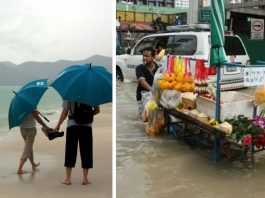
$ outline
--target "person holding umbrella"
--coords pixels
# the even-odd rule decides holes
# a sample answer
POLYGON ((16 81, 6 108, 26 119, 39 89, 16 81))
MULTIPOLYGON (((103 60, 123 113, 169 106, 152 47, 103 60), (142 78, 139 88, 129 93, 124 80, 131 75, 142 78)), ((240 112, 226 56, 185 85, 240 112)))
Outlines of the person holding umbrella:
POLYGON ((20 131, 25 143, 23 152, 20 158, 19 166, 17 172, 19 174, 23 174, 27 172, 23 170, 23 167, 28 158, 29 159, 32 166, 32 169, 35 170, 40 164, 40 162, 36 163, 34 160, 33 149, 34 140, 37 133, 36 125, 36 121, 44 128, 47 130, 51 130, 50 129, 43 121, 40 117, 39 114, 41 113, 37 110, 33 110, 33 112, 27 115, 23 121, 20 125, 20 131))
POLYGON ((40 117, 41 115, 46 121, 50 121, 40 113, 40 112, 36 110, 39 102, 45 92, 48 88, 48 84, 47 79, 37 79, 39 80, 34 80, 26 84, 17 92, 13 91, 14 95, 10 104, 9 108, 8 117, 9 129, 18 126, 20 127, 21 134, 23 138, 25 143, 23 152, 21 156, 17 173, 20 174, 27 173, 23 169, 25 162, 29 159, 31 163, 33 171, 41 164, 34 161, 33 150, 33 146, 35 137, 37 132, 36 125, 36 121, 42 126, 43 130, 47 131, 47 135, 50 141, 55 138, 63 136, 65 132, 60 132, 54 133, 54 131, 45 124, 40 117))
POLYGON ((66 100, 63 103, 63 109, 60 116, 58 123, 54 130, 57 131, 59 130, 61 125, 68 115, 69 120, 68 118, 66 133, 65 161, 64 165, 66 168, 66 176, 65 180, 60 183, 67 185, 71 185, 71 176, 72 168, 75 167, 76 160, 77 154, 77 147, 79 142, 79 147, 82 164, 83 172, 83 177, 82 184, 85 185, 89 184, 88 175, 89 168, 93 168, 93 149, 92 128, 93 116, 100 112, 99 106, 94 106, 94 107, 77 102, 66 100))
POLYGON ((62 183, 66 185, 71 185, 71 172, 76 163, 77 147, 79 142, 80 153, 83 171, 83 177, 82 184, 85 185, 89 184, 88 175, 89 168, 93 168, 93 148, 92 129, 93 117, 100 112, 99 105, 113 101, 112 100, 112 74, 103 67, 101 66, 92 66, 92 64, 85 64, 83 65, 76 65, 70 66, 64 69, 50 85, 60 94, 64 101, 63 104, 63 108, 58 122, 54 130, 58 131, 63 121, 64 121, 68 115, 68 119, 66 133, 65 161, 64 165, 66 168, 66 178, 62 183))

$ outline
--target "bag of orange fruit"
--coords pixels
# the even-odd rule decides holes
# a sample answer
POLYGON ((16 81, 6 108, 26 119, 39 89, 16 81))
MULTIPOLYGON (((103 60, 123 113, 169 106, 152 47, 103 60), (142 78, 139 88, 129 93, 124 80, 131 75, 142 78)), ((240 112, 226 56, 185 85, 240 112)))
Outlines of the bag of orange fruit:
POLYGON ((265 103, 265 86, 263 85, 261 86, 257 86, 255 91, 254 100, 254 101, 256 105, 261 105, 259 104, 265 103))

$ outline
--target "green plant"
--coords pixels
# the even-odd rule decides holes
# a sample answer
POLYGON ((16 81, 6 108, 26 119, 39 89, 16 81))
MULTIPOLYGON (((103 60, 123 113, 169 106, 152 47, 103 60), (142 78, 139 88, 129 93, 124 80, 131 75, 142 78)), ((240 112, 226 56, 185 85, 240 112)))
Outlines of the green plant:
POLYGON ((231 139, 234 141, 239 142, 243 140, 245 136, 249 134, 253 136, 254 137, 260 135, 264 132, 264 129, 259 126, 255 124, 254 124, 252 120, 248 118, 243 115, 237 115, 239 116, 235 116, 231 119, 227 119, 225 120, 233 126, 233 131, 231 135, 231 139))

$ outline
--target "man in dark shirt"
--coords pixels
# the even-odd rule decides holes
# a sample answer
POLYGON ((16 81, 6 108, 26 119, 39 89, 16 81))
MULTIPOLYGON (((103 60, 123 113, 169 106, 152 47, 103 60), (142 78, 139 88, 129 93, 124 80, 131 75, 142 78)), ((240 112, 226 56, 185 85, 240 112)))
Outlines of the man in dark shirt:
POLYGON ((142 94, 142 92, 147 91, 151 91, 153 83, 154 77, 154 75, 158 68, 159 67, 154 60, 155 60, 156 52, 154 48, 148 47, 143 50, 143 64, 137 66, 136 69, 136 76, 138 80, 138 84, 136 92, 136 97, 138 104, 138 108, 140 116, 143 111, 142 94))

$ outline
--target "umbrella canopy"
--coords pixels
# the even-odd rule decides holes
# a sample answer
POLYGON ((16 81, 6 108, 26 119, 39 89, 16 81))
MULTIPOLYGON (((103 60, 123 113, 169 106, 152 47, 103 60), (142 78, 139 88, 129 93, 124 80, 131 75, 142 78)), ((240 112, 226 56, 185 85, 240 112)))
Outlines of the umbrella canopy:
POLYGON ((112 74, 103 67, 99 66, 92 66, 88 64, 83 65, 74 65, 67 68, 61 72, 51 85, 61 96, 64 100, 68 100, 77 101, 88 105, 95 106, 102 104, 107 103, 112 101, 112 74))
POLYGON ((215 118, 218 122, 220 119, 220 80, 221 70, 220 68, 222 63, 226 62, 226 54, 224 48, 224 34, 225 18, 225 14, 224 1, 222 0, 211 0, 211 42, 210 61, 210 65, 216 65, 217 69, 216 91, 215 115, 215 118))
POLYGON ((41 79, 39 80, 35 80, 23 86, 17 93, 15 92, 14 91, 15 95, 12 100, 9 107, 8 122, 9 120, 9 129, 10 129, 16 126, 19 126, 27 115, 33 111, 37 106, 40 100, 44 93, 48 88, 48 86, 47 79, 41 79))
POLYGON ((225 18, 225 14, 224 1, 222 0, 211 0, 211 42, 210 61, 210 65, 216 65, 221 63, 226 62, 226 54, 224 48, 224 34, 225 18))

